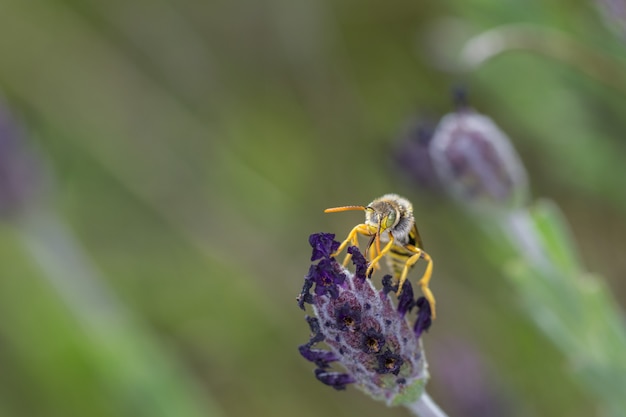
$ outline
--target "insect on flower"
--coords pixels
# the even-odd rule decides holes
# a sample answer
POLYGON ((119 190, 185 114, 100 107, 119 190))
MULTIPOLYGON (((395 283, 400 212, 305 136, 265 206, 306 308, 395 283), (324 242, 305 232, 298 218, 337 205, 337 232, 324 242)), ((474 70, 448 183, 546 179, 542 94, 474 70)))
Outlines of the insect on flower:
MULTIPOLYGON (((368 206, 345 206, 325 209, 326 213, 342 212, 352 210, 360 210, 365 211, 365 222, 354 227, 339 247, 331 256, 336 257, 350 244, 358 247, 358 235, 370 237, 366 252, 370 259, 366 274, 369 278, 374 268, 378 268, 379 261, 385 256, 388 265, 398 283, 397 296, 401 292, 409 271, 419 259, 424 259, 427 263, 426 270, 418 283, 426 299, 430 305, 433 319, 436 317, 434 296, 429 288, 433 265, 432 259, 423 249, 423 244, 414 219, 412 204, 406 199, 395 194, 387 194, 374 200, 368 206), (387 244, 381 249, 381 242, 387 244)), ((344 260, 343 265, 346 266, 352 255, 348 254, 344 260)))

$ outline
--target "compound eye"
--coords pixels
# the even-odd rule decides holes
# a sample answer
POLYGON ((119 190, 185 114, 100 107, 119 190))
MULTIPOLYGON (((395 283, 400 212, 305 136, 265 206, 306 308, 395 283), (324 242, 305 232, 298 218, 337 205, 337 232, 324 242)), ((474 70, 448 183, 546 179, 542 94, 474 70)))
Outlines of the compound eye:
POLYGON ((366 206, 365 211, 365 217, 366 223, 371 224, 378 224, 377 213, 372 209, 366 206))
POLYGON ((395 225, 396 218, 396 214, 395 212, 391 212, 388 216, 386 222, 386 227, 389 228, 394 226, 392 225, 395 225))

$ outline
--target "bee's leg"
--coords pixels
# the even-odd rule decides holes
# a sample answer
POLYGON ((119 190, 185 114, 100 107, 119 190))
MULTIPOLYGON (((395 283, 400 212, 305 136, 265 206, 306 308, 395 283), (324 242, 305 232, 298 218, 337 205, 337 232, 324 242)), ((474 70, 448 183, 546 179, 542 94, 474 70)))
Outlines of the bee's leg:
POLYGON ((394 243, 394 238, 392 234, 389 234, 390 238, 390 239, 386 246, 380 250, 380 251, 377 256, 373 259, 371 261, 366 271, 366 276, 369 276, 371 273, 373 268, 375 268, 382 257, 383 257, 389 252, 391 248, 394 243))
POLYGON ((408 272, 413 265, 422 257, 427 263, 426 271, 418 283, 424 296, 429 303, 433 319, 437 318, 436 317, 435 299, 433 294, 429 287, 429 283, 432 275, 433 263, 432 258, 424 251, 416 247, 408 246, 407 248, 415 253, 406 262, 402 273, 399 279, 399 285, 397 295, 400 295, 403 285, 407 278, 408 272))
POLYGON ((375 247, 368 255, 369 261, 369 265, 371 265, 373 269, 377 270, 381 268, 380 267, 378 260, 375 259, 378 257, 377 254, 375 247))
MULTIPOLYGON (((353 228, 346 238, 341 244, 337 250, 330 257, 335 257, 341 253, 346 247, 350 242, 354 246, 358 246, 358 241, 357 234, 361 234, 363 235, 370 236, 368 227, 364 224, 359 224, 353 228)), ((346 266, 353 255, 347 254, 343 262, 343 266, 346 266)))
MULTIPOLYGON (((379 252, 374 244, 376 236, 375 234, 370 240, 368 244, 368 248, 366 250, 366 256, 369 260, 370 265, 372 262, 376 257, 376 256, 379 252)), ((378 263, 374 265, 375 270, 380 268, 380 267, 378 263)))
MULTIPOLYGON (((346 255, 343 260, 342 264, 345 268, 347 266, 352 257, 353 256, 349 253, 346 253, 346 255)), ((358 239, 356 234, 354 234, 352 239, 351 242, 351 246, 357 246, 358 248, 358 239)), ((340 252, 339 250, 337 253, 340 252)))

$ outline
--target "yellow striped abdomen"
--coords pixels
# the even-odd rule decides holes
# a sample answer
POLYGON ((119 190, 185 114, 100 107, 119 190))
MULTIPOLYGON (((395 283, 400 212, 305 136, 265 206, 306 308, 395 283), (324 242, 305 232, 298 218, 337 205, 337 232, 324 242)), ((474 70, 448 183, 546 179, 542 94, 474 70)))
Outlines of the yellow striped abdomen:
POLYGON ((415 254, 402 246, 397 245, 393 245, 388 253, 386 257, 386 261, 389 268, 392 272, 394 280, 398 281, 403 271, 407 261, 407 260, 415 254))

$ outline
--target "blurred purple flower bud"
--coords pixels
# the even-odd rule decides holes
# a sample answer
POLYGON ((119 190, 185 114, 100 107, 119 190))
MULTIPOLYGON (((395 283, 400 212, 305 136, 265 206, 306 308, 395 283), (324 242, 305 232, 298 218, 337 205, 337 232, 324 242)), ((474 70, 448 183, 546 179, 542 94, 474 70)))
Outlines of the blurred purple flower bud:
POLYGON ((307 317, 312 335, 310 341, 299 348, 302 357, 318 365, 315 374, 318 380, 337 389, 344 389, 347 384, 354 384, 374 398, 382 400, 391 405, 407 404, 415 401, 422 395, 428 376, 420 335, 430 324, 430 311, 423 297, 413 300, 413 290, 407 280, 397 307, 392 302, 393 287, 390 275, 384 278, 386 284, 382 290, 377 290, 365 276, 367 262, 356 246, 349 248, 356 272, 352 273, 330 256, 332 249, 319 251, 319 248, 336 248, 333 234, 313 234, 309 240, 315 254, 322 254, 322 258, 309 269, 302 292, 298 298, 298 305, 311 304, 315 317, 307 317), (415 324, 411 324, 407 316, 415 305, 420 306, 415 324), (329 369, 333 362, 342 366, 346 372, 337 372, 329 369), (322 341, 330 350, 314 349, 313 346, 322 341))
POLYGON ((479 114, 470 109, 463 108, 442 118, 434 133, 430 146, 430 153, 435 170, 444 188, 461 203, 478 210, 503 209, 513 209, 523 206, 528 201, 528 189, 526 172, 516 152, 507 136, 488 117, 479 114))
POLYGON ((429 149, 435 127, 434 123, 419 119, 412 119, 407 125, 401 135, 392 155, 393 166, 399 170, 403 176, 420 187, 432 191, 441 191, 440 183, 433 166, 429 149))
POLYGON ((38 192, 42 181, 42 167, 34 152, 28 148, 26 141, 26 135, 22 128, 13 117, 5 103, 0 98, 0 218, 9 219, 21 213, 32 201, 38 192))
POLYGON ((613 31, 622 41, 626 41, 626 0, 596 0, 595 2, 605 23, 605 25, 613 31))

